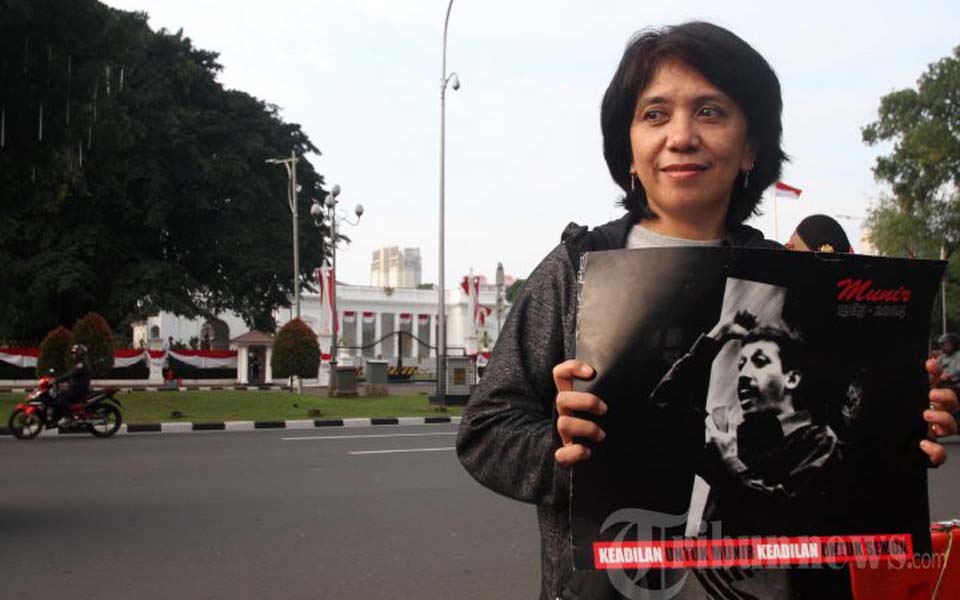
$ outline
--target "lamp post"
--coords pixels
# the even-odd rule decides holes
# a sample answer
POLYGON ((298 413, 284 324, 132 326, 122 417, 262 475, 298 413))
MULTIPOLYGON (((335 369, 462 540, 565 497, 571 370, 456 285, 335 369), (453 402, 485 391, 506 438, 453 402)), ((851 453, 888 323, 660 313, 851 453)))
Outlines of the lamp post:
MULTIPOLYGON (((337 215, 336 208, 341 190, 340 185, 334 184, 325 200, 324 204, 328 212, 327 216, 330 228, 331 264, 332 264, 330 296, 331 300, 332 322, 331 326, 332 334, 330 369, 328 388, 331 395, 335 393, 336 383, 338 346, 337 315, 336 264, 336 251, 338 240, 338 225, 344 222, 353 226, 358 225, 364 211, 363 206, 358 203, 354 210, 356 221, 352 222, 347 219, 346 215, 337 215)), ((318 227, 322 224, 324 216, 324 208, 315 199, 310 209, 310 213, 318 227)))
POLYGON ((288 174, 288 204, 292 215, 293 233, 293 278, 295 314, 296 318, 300 318, 299 254, 298 229, 297 193, 296 174, 296 165, 298 161, 295 151, 291 150, 290 159, 268 159, 264 162, 271 164, 284 164, 288 174))
POLYGON ((444 254, 445 250, 444 237, 444 229, 445 215, 444 211, 445 189, 445 100, 447 85, 451 86, 455 90, 459 89, 460 83, 456 73, 447 73, 446 60, 447 36, 449 21, 453 0, 449 0, 444 23, 442 55, 442 65, 440 99, 441 103, 440 126, 439 193, 439 259, 438 314, 437 382, 437 401, 442 403, 446 401, 445 361, 446 353, 445 282, 444 272, 445 268, 444 254))

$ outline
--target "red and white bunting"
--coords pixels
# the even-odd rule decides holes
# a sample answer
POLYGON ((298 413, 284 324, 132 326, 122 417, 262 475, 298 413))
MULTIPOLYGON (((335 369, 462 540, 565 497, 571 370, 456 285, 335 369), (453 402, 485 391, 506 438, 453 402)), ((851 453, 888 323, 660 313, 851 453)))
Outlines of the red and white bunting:
POLYGON ((148 356, 146 351, 134 349, 132 350, 115 350, 113 366, 115 368, 124 368, 132 366, 145 360, 148 356))
POLYGON ((237 367, 237 351, 195 350, 178 350, 180 351, 169 350, 168 352, 171 357, 179 361, 199 369, 225 369, 237 367))
POLYGON ((429 324, 430 320, 430 315, 428 314, 418 314, 418 325, 421 326, 426 326, 429 324))
MULTIPOLYGON (((199 350, 182 350, 169 352, 170 357, 200 369, 228 368, 237 368, 237 351, 199 350)), ((156 366, 162 366, 168 351, 151 351, 135 349, 121 349, 114 351, 113 368, 124 368, 132 366, 147 359, 156 366)), ((33 348, 22 348, 20 349, 0 349, 0 361, 6 362, 22 368, 35 368, 39 354, 39 349, 33 348)))
POLYGON ((399 324, 402 326, 406 326, 411 324, 412 320, 412 313, 400 313, 399 320, 399 324))
POLYGON ((146 353, 151 365, 155 367, 163 367, 166 356, 166 351, 162 350, 147 350, 146 353))
POLYGON ((374 312, 370 311, 364 311, 362 314, 362 320, 363 324, 374 324, 376 316, 374 312))
POLYGON ((354 324, 356 320, 356 311, 343 311, 343 322, 346 324, 354 324))
POLYGON ((778 199, 799 200, 802 190, 798 188, 790 186, 782 182, 778 181, 775 185, 775 198, 778 199))
POLYGON ((39 355, 39 349, 35 348, 0 348, 0 361, 22 368, 35 368, 37 363, 37 359, 39 355))

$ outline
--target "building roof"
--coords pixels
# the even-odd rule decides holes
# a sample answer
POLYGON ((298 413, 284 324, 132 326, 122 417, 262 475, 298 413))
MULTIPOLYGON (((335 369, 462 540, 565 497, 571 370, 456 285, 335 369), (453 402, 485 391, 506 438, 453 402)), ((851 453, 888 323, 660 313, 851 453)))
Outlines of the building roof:
POLYGON ((248 345, 272 345, 273 341, 273 334, 268 333, 257 330, 252 330, 234 338, 230 342, 231 344, 248 345))

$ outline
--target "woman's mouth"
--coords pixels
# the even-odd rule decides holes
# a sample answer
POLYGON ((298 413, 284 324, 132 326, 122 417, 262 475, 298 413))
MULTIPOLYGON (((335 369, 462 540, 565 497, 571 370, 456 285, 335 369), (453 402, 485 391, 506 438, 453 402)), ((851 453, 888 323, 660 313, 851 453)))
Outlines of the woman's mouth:
POLYGON ((667 176, 673 179, 686 179, 698 176, 708 168, 706 164, 694 163, 672 164, 660 170, 667 176))

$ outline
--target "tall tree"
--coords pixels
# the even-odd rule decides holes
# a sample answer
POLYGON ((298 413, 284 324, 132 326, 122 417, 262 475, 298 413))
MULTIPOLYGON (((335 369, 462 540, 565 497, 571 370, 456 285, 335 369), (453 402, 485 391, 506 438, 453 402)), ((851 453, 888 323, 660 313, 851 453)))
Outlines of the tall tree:
MULTIPOLYGON (((889 255, 911 254, 920 257, 939 258, 941 246, 949 259, 960 245, 960 45, 952 54, 930 65, 917 81, 916 87, 893 92, 881 98, 878 119, 863 128, 863 140, 870 145, 886 142, 893 142, 893 151, 878 158, 873 171, 877 179, 890 185, 891 194, 886 196, 870 211, 867 222, 872 243, 882 252, 889 255)), ((960 320, 960 265, 952 259, 947 272, 948 318, 955 326, 960 320)))
MULTIPOLYGON (((216 53, 196 48, 182 32, 150 31, 145 14, 118 11, 93 0, 0 0, 0 211, 0 264, 5 265, 0 293, 0 337, 38 338, 58 324, 67 325, 94 309, 116 325, 165 309, 189 317, 210 316, 228 308, 240 313, 251 326, 273 330, 272 312, 292 297, 292 231, 285 170, 263 162, 268 158, 319 151, 297 124, 282 121, 278 108, 240 91, 224 89, 215 79, 221 68, 216 53)), ((301 283, 308 286, 311 272, 328 254, 321 232, 307 218, 301 219, 301 283)), ((313 199, 323 200, 322 178, 306 159, 298 163, 298 208, 305 217, 313 199)))

